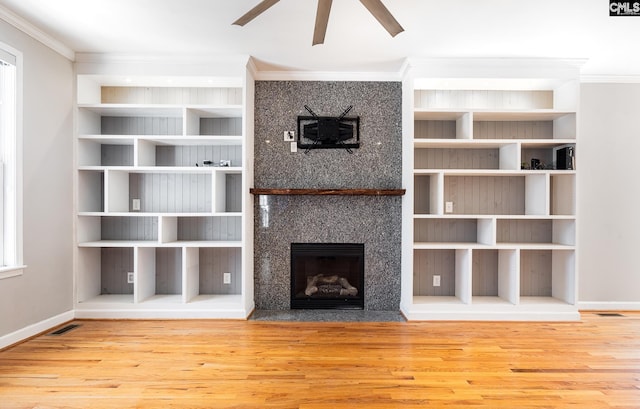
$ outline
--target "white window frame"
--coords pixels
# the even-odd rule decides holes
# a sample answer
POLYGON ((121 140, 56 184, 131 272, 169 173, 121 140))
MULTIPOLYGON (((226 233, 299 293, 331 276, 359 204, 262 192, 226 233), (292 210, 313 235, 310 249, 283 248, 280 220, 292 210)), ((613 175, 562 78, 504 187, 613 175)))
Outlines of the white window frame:
POLYGON ((11 147, 8 152, 0 152, 0 163, 2 167, 0 174, 3 178, 0 182, 0 194, 2 218, 0 225, 2 237, 2 256, 0 266, 0 280, 22 275, 26 266, 23 262, 23 150, 23 56, 20 51, 0 41, 0 59, 6 59, 11 56, 15 57, 15 61, 6 61, 15 64, 16 70, 15 127, 15 140, 8 143, 11 147), (5 177, 10 178, 13 184, 13 189, 9 190, 5 189, 5 177), (11 241, 7 246, 7 240, 11 241))

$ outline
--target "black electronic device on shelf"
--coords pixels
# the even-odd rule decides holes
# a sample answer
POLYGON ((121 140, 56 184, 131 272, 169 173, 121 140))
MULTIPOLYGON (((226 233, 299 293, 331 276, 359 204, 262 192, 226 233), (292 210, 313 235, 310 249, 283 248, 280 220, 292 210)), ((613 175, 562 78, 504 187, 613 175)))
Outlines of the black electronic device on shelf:
POLYGON ((571 146, 558 149, 556 153, 556 168, 562 170, 575 170, 575 156, 574 147, 571 146))

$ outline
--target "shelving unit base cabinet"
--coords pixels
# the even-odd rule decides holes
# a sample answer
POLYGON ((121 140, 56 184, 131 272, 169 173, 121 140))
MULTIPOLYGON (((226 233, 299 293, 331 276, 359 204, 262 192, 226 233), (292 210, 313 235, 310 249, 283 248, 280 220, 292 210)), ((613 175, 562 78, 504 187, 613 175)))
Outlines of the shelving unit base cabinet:
POLYGON ((252 312, 244 309, 241 291, 241 262, 242 252, 240 248, 181 247, 128 247, 102 248, 86 247, 79 250, 79 261, 85 273, 79 283, 79 298, 76 308, 76 318, 156 318, 160 319, 185 318, 221 318, 244 319, 252 312), (228 274, 228 284, 224 281, 228 274))
POLYGON ((580 315, 575 306, 544 297, 539 299, 530 299, 526 304, 515 305, 495 300, 489 300, 485 303, 476 303, 470 305, 442 302, 442 300, 425 300, 425 297, 414 297, 410 306, 401 306, 401 311, 406 318, 411 321, 445 321, 450 320, 477 321, 580 321, 580 315))

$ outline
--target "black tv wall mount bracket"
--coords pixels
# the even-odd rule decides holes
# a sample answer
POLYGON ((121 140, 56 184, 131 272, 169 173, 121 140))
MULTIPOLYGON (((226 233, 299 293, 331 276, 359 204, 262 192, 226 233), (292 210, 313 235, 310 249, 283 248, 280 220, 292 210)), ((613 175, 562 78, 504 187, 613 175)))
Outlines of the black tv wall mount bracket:
POLYGON ((306 154, 312 149, 346 149, 349 153, 353 153, 352 149, 360 148, 359 137, 359 116, 349 117, 347 115, 353 107, 352 105, 345 109, 339 117, 319 116, 310 108, 306 105, 303 107, 312 115, 308 116, 298 116, 297 120, 298 126, 298 139, 297 144, 298 148, 305 149, 306 154))

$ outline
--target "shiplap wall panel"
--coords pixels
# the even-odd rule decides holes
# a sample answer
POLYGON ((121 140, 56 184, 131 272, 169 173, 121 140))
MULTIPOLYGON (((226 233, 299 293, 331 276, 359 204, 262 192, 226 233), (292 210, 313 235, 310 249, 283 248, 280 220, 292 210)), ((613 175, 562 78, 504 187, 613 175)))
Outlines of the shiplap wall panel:
POLYGON ((414 95, 415 107, 423 109, 539 109, 553 109, 553 91, 512 91, 490 90, 415 90, 414 95))
POLYGON ((552 139, 554 134, 553 131, 553 121, 474 121, 473 126, 473 133, 474 139, 552 139))
MULTIPOLYGON (((139 198, 141 202, 141 212, 212 212, 212 176, 208 174, 144 174, 130 173, 129 178, 129 199, 139 198)), ((131 199, 129 205, 132 212, 131 199)))
POLYGON ((156 277, 155 281, 156 285, 155 294, 182 294, 182 248, 156 248, 156 277))
POLYGON ((180 217, 177 222, 178 240, 183 241, 232 241, 241 240, 242 236, 241 225, 241 218, 233 216, 225 217, 180 217))
POLYGON ((455 250, 414 250, 414 296, 455 296, 455 263, 456 257, 455 250), (438 287, 433 287, 433 275, 441 275, 441 285, 438 287))
POLYGON ((471 243, 477 242, 477 220, 473 219, 417 219, 414 223, 414 242, 448 242, 471 243))
POLYGON ((200 135, 225 136, 238 136, 242 135, 242 118, 200 118, 200 135))
POLYGON ((133 284, 127 283, 127 272, 134 272, 134 261, 133 248, 101 248, 101 294, 133 294, 133 284))
POLYGON ((242 89, 233 87, 225 88, 205 88, 175 87, 118 87, 104 86, 101 91, 102 99, 101 103, 136 104, 180 104, 203 105, 238 105, 242 104, 242 89))
POLYGON ((431 177, 429 176, 414 176, 414 214, 430 214, 431 191, 430 193, 431 177))
POLYGON ((453 214, 487 214, 510 215, 525 215, 525 177, 515 176, 446 176, 444 184, 444 202, 450 201, 454 203, 453 214))
POLYGON ((414 169, 499 169, 499 161, 500 157, 498 149, 448 149, 423 148, 414 150, 414 169))
POLYGON ((241 272, 242 270, 241 261, 241 251, 237 248, 201 248, 199 253, 200 267, 200 278, 199 282, 200 294, 241 294, 242 282, 241 272), (231 274, 231 284, 223 284, 223 274, 227 272, 231 274))
POLYGON ((158 240, 158 219, 155 217, 101 217, 101 228, 102 240, 129 240, 133 241, 142 240, 158 240))
POLYGON ((80 171, 78 177, 78 212, 104 212, 104 172, 98 171, 80 171))
POLYGON ((551 214, 556 215, 575 215, 576 211, 575 177, 575 175, 552 175, 550 181, 551 182, 550 193, 551 214))
POLYGON ((242 174, 228 174, 224 176, 226 180, 225 185, 225 212, 242 212, 242 174))
POLYGON ((552 243, 552 220, 497 220, 497 241, 504 243, 552 243))
POLYGON ((164 145, 156 145, 156 166, 194 166, 197 164, 202 167, 205 160, 211 160, 215 165, 219 164, 221 160, 231 160, 231 166, 242 166, 242 151, 241 146, 233 145, 180 145, 176 146, 164 145))
POLYGON ((101 147, 101 166, 133 166, 134 162, 134 150, 133 145, 124 145, 102 144, 101 147))
POLYGON ((414 138, 441 139, 456 139, 456 121, 434 120, 416 120, 414 123, 414 138))
POLYGON ((521 296, 549 297, 552 296, 552 252, 549 250, 522 250, 520 258, 521 264, 520 291, 521 296))
POLYGON ((472 273, 472 296, 498 296, 498 250, 473 250, 472 273))
POLYGON ((168 135, 177 136, 183 133, 182 117, 126 117, 104 116, 101 119, 101 135, 158 135, 163 136, 168 135))

